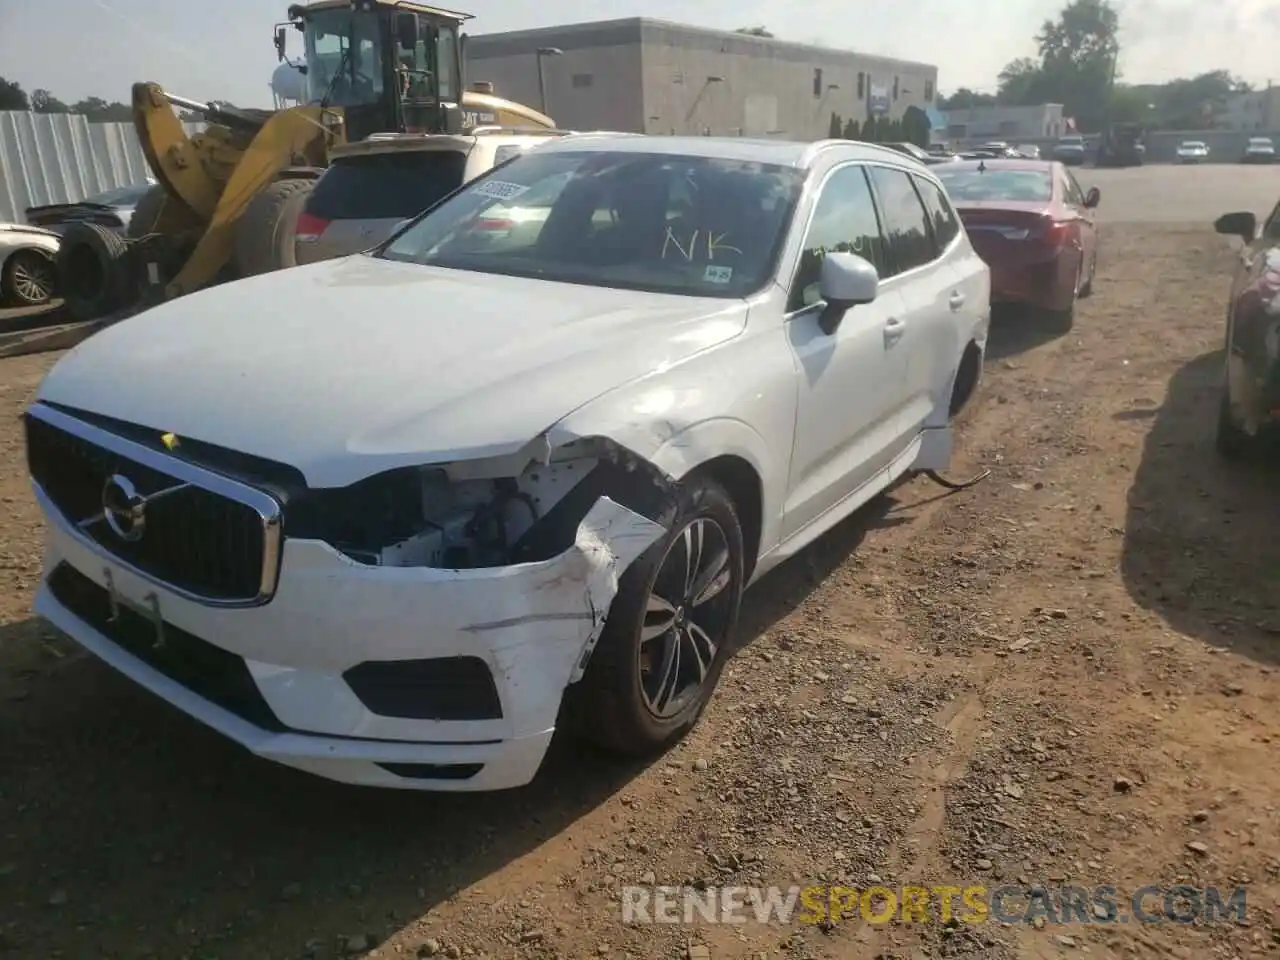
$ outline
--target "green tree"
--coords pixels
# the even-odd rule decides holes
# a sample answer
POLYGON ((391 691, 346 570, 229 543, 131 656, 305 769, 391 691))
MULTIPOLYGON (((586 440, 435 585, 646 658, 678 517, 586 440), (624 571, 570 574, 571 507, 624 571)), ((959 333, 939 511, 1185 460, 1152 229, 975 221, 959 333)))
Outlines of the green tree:
POLYGON ((30 96, 31 110, 38 113, 51 114, 58 114, 71 112, 68 105, 56 97, 49 91, 45 89, 35 89, 30 96))
POLYGON ((839 139, 842 134, 842 124, 840 116, 836 113, 832 111, 829 127, 828 137, 832 139, 839 139))
POLYGON ((26 111, 30 109, 29 97, 21 85, 0 76, 0 111, 26 111))
POLYGON ((855 119, 849 118, 845 124, 843 132, 843 138, 849 140, 860 140, 859 124, 855 119))
POLYGON ((1084 129, 1097 129, 1107 118, 1110 95, 1117 71, 1119 15, 1110 0, 1071 0, 1060 12, 1057 20, 1046 20, 1035 38, 1040 58, 1021 58, 1008 64, 999 75, 997 97, 999 102, 1014 105, 1030 105, 1048 102, 1063 103, 1068 115, 1074 116, 1084 129))
POLYGON ((961 110, 984 106, 991 106, 997 103, 995 94, 981 93, 962 87, 949 96, 939 98, 938 103, 939 110, 961 110))
POLYGON ((902 119, 902 133, 903 139, 925 149, 929 145, 930 139, 931 124, 926 112, 917 106, 913 105, 907 108, 902 119))
POLYGON ((69 106, 70 112, 85 115, 90 122, 128 122, 132 120, 132 109, 128 105, 118 102, 108 102, 98 97, 88 97, 69 106))

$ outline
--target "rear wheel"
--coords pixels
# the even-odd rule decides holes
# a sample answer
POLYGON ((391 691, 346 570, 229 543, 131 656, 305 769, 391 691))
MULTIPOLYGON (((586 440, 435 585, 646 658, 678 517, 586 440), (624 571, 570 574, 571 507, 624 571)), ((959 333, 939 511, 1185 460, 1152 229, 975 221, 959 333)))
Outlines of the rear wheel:
POLYGON ((711 696, 729 654, 744 584, 743 536, 733 502, 723 487, 708 477, 693 477, 682 489, 667 533, 623 573, 602 634, 581 681, 566 692, 567 714, 579 734, 617 753, 642 756, 660 750, 692 729, 711 696))
POLYGON ((32 307, 46 304, 53 298, 56 288, 57 275, 55 261, 42 251, 30 250, 18 250, 8 259, 0 276, 0 299, 16 307, 32 307))
POLYGON ((1079 297, 1083 281, 1084 264, 1083 259, 1077 269, 1077 274, 1073 284, 1070 300, 1066 308, 1050 311, 1049 315, 1053 327, 1060 332, 1065 333, 1071 330, 1074 325, 1076 303, 1079 297))
POLYGON ((1255 440, 1235 421, 1232 411, 1227 389, 1224 387, 1219 406, 1215 440, 1215 446, 1219 455, 1228 460, 1237 461, 1246 459, 1252 455, 1256 446, 1255 440))
POLYGON ((234 260, 240 276, 246 277, 290 267, 297 265, 295 243, 297 219, 314 184, 312 179, 287 179, 273 182, 253 197, 236 224, 234 260))

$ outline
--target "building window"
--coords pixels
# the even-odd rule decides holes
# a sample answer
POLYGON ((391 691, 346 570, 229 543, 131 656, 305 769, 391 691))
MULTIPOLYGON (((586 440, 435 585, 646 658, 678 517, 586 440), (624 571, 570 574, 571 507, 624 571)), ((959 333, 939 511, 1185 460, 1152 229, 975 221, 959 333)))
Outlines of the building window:
POLYGON ((857 95, 861 100, 865 95, 865 76, 864 72, 858 72, 857 77, 857 95))
POLYGON ((588 88, 593 86, 593 75, 588 73, 578 73, 572 75, 571 84, 573 88, 588 88))
POLYGON ((822 70, 818 68, 814 70, 813 83, 813 93, 814 97, 820 97, 822 92, 822 70))
POLYGON ((892 97, 895 102, 899 99, 899 78, 895 75, 893 83, 892 97))
POLYGON ((932 79, 926 79, 924 87, 924 95, 925 101, 931 103, 934 99, 934 87, 932 79))

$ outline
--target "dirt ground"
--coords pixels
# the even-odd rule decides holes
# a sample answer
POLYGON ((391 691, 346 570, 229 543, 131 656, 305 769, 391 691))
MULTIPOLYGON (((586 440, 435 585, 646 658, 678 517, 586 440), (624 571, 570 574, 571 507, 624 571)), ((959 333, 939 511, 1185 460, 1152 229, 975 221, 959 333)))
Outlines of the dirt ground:
POLYGON ((933 958, 1273 956, 1280 952, 1280 676, 1280 470, 1224 466, 1211 449, 1231 245, 1204 225, 1227 208, 1269 208, 1275 188, 1227 169, 1208 197, 1205 171, 1084 173, 1103 187, 1105 229, 1098 281, 1072 332, 1054 337, 1028 317, 998 325, 979 401, 960 438, 956 477, 990 468, 986 483, 952 495, 920 478, 898 488, 756 587, 747 598, 744 640, 704 720, 682 746, 646 768, 622 766, 561 743, 531 788, 489 796, 441 796, 348 789, 255 760, 117 676, 29 617, 42 533, 25 480, 17 415, 52 357, 0 362, 0 498, 7 513, 0 550, 0 953, 25 958, 139 957, 238 960, 341 956, 933 958), (623 925, 620 887, 653 884, 1114 885, 1124 897, 1146 885, 1247 886, 1246 922, 1017 924, 623 925), (1194 224, 1170 219, 1174 202, 1194 224))

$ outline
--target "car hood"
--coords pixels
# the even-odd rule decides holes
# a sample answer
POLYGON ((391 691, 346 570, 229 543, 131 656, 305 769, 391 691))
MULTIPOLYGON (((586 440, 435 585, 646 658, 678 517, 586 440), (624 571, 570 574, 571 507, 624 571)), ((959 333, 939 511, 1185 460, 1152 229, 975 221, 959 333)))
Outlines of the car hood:
POLYGON ((56 232, 36 226, 22 224, 0 223, 0 234, 24 234, 57 239, 59 236, 56 232))
POLYGON ((656 372, 742 332, 747 303, 647 293, 456 271, 356 255, 222 285, 163 304, 97 333, 64 357, 43 380, 37 398, 295 466, 316 487, 341 486, 393 467, 513 454, 568 414, 614 388, 656 372))

